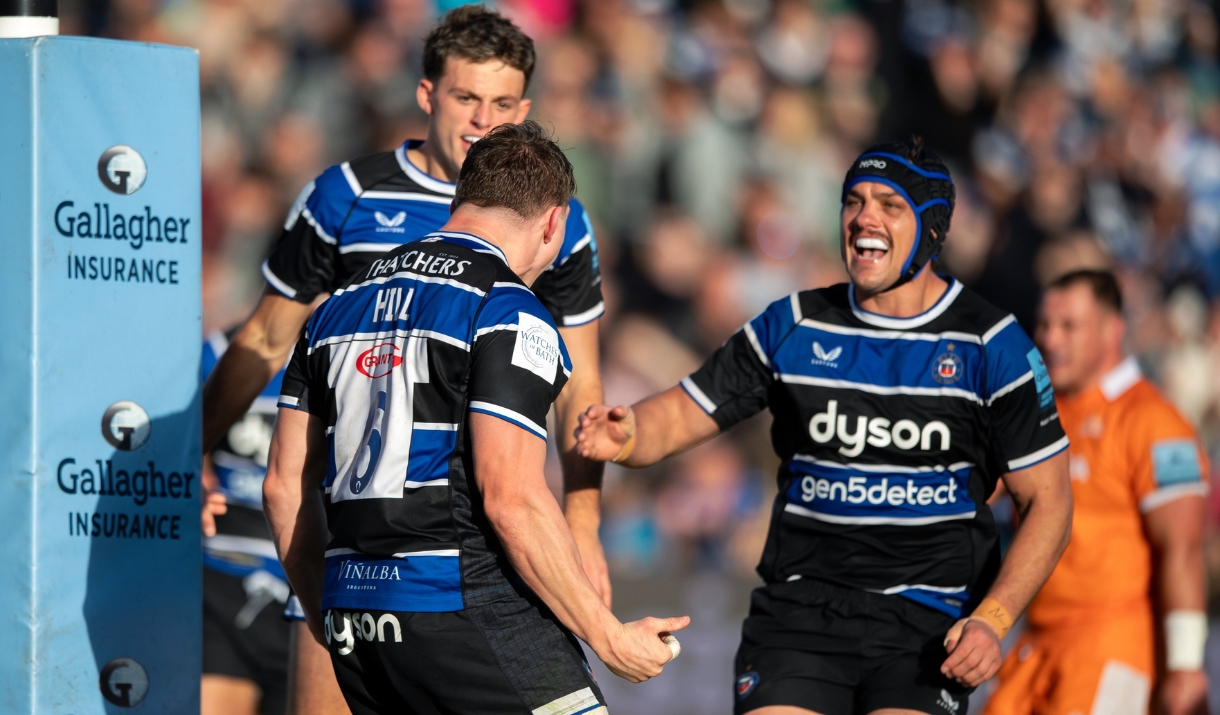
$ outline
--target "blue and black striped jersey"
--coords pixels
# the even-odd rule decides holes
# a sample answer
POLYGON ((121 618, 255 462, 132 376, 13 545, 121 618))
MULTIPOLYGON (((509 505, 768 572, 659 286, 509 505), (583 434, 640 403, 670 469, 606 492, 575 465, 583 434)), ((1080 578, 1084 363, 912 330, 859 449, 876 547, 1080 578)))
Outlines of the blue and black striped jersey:
POLYGON ((1069 443, 1059 423, 1053 393, 1040 354, 1015 321, 953 280, 936 306, 916 317, 901 319, 869 313, 856 305, 849 285, 797 293, 776 302, 748 323, 681 385, 723 430, 769 406, 774 417, 771 440, 782 462, 770 531, 759 571, 767 583, 813 577, 842 586, 903 596, 956 617, 972 602, 982 598, 998 570, 999 554, 995 522, 986 503, 1002 473, 1024 469, 1065 449, 1069 443))
MULTIPOLYGON (((284 296, 308 304, 320 293, 332 292, 387 251, 441 229, 448 219, 456 185, 430 176, 412 164, 406 151, 422 143, 410 140, 394 151, 374 154, 329 168, 303 189, 287 218, 281 240, 261 270, 269 284, 284 296)), ((581 202, 572 198, 563 243, 556 260, 531 287, 558 325, 569 327, 590 323, 603 314, 597 246, 590 219, 581 202)))
MULTIPOLYGON (((210 453, 212 470, 217 480, 217 490, 226 497, 227 513, 216 517, 216 535, 204 538, 204 566, 215 571, 244 578, 257 571, 263 571, 286 582, 262 508, 262 488, 283 374, 281 369, 255 400, 243 418, 231 426, 215 449, 210 453)), ((204 340, 200 378, 206 379, 228 347, 230 339, 237 330, 214 331, 204 340)))
POLYGON ((509 594, 512 571, 484 514, 472 467, 468 429, 470 411, 493 415, 545 440, 548 409, 570 375, 571 363, 550 314, 508 266, 500 249, 470 234, 436 233, 383 255, 319 307, 307 325, 285 375, 279 406, 305 410, 324 420, 329 448, 328 470, 324 483, 330 534, 323 607, 407 611, 452 611, 509 594))

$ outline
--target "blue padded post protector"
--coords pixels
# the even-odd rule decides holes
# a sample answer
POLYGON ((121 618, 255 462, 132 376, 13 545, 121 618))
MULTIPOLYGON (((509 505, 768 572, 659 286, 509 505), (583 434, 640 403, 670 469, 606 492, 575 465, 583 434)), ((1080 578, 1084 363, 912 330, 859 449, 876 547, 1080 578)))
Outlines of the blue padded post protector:
POLYGON ((0 614, 8 645, 0 651, 0 712, 58 715, 198 712, 201 661, 200 410, 201 255, 198 56, 194 50, 140 43, 56 36, 0 40, 0 478, 0 614))

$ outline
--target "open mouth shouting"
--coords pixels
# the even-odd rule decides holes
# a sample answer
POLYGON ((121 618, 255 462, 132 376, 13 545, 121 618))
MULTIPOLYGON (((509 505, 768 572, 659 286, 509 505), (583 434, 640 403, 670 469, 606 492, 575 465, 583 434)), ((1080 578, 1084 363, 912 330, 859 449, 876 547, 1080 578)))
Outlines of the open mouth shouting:
POLYGON ((889 244, 882 238, 870 236, 863 236, 855 238, 852 245, 857 260, 863 263, 876 263, 882 260, 890 250, 889 244))

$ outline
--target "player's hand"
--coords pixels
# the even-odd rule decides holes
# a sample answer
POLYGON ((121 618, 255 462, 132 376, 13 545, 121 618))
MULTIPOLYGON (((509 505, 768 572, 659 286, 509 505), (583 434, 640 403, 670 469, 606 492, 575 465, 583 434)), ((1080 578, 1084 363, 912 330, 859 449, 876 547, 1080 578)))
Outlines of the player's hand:
POLYGON ((629 407, 621 406, 611 408, 604 405, 595 405, 588 408, 579 418, 579 425, 576 431, 577 443, 577 453, 582 457, 595 461, 610 461, 617 457, 635 431, 635 414, 629 407))
POLYGON ((201 518, 203 535, 207 537, 215 536, 216 532, 215 517, 227 513, 226 497, 221 493, 203 490, 203 502, 201 518))
POLYGON ((1002 659, 1000 639, 995 631, 988 624, 972 619, 963 619, 956 622, 946 635, 945 646, 949 656, 941 667, 941 673, 967 687, 975 687, 994 676, 999 669, 1002 659))
POLYGON ((660 674, 667 663, 674 657, 671 648, 660 639, 671 632, 683 629, 689 625, 691 618, 684 616, 672 618, 657 618, 647 617, 638 621, 618 625, 615 631, 611 633, 606 644, 597 655, 615 675, 634 683, 643 682, 660 674))
POLYGON ((1165 715, 1206 715, 1207 709, 1208 678, 1203 670, 1196 671, 1170 671, 1165 674, 1160 693, 1160 706, 1159 711, 1165 715))
POLYGON ((596 528, 588 528, 574 527, 572 532, 577 545, 584 573, 607 608, 612 608, 612 590, 608 568, 603 548, 596 528))

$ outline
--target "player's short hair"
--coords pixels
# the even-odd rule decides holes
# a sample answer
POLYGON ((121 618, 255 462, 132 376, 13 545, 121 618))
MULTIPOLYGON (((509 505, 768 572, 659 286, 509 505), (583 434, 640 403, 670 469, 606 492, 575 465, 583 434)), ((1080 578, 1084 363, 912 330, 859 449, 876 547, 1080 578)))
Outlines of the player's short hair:
POLYGON ((1122 314, 1123 303, 1121 290, 1115 274, 1110 270, 1084 269, 1070 272, 1054 280, 1047 286, 1047 290, 1064 289, 1080 284, 1087 285, 1096 300, 1104 307, 1116 313, 1122 314))
POLYGON ((450 11, 426 39, 423 56, 423 72, 425 77, 435 84, 444 74, 447 61, 451 56, 477 63, 499 60, 525 74, 525 86, 528 87, 535 65, 536 55, 533 41, 508 19, 480 5, 466 5, 450 11))
POLYGON ((494 129, 472 146, 461 168, 455 190, 454 207, 467 203, 486 208, 497 207, 508 208, 525 219, 534 218, 551 207, 566 206, 576 189, 572 165, 557 144, 537 122, 528 120, 520 124, 504 124, 494 129))

